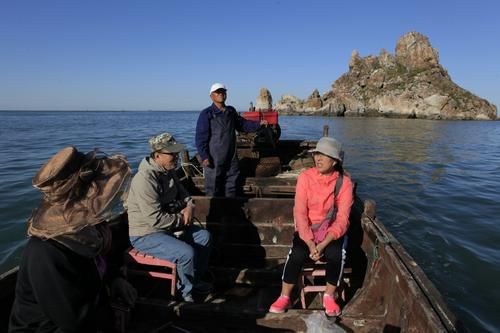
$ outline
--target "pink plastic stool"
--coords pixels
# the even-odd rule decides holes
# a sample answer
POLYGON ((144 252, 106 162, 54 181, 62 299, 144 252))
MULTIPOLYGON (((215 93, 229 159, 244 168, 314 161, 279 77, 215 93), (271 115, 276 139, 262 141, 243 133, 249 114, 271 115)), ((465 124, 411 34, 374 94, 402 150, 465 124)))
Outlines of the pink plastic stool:
POLYGON ((137 268, 130 269, 132 268, 127 267, 127 272, 134 274, 143 275, 147 275, 158 278, 169 280, 171 281, 171 287, 170 294, 175 297, 176 289, 176 283, 177 279, 176 274, 176 264, 166 260, 159 259, 150 255, 141 252, 132 247, 127 251, 126 256, 126 260, 133 263, 138 264, 150 266, 155 266, 163 268, 167 268, 167 270, 170 270, 170 273, 159 270, 153 270, 154 268, 149 267, 144 270, 137 268))
MULTIPOLYGON (((311 281, 316 277, 326 277, 326 267, 325 269, 326 262, 321 261, 317 261, 311 265, 304 267, 299 277, 298 285, 300 292, 300 296, 302 308, 305 309, 307 308, 305 297, 306 293, 317 292, 324 292, 326 289, 326 281, 322 284, 309 285, 305 285, 306 279, 311 281), (309 279, 311 276, 313 279, 309 279)), ((348 279, 344 278, 341 283, 341 286, 339 290, 341 298, 345 300, 344 285, 348 279)), ((344 267, 343 274, 350 274, 353 269, 344 267)))

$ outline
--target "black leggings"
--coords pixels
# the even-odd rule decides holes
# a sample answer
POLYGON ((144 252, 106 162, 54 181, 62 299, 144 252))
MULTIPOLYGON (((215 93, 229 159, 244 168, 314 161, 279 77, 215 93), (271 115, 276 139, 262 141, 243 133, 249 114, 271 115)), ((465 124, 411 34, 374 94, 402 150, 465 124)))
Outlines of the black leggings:
MULTIPOLYGON (((282 278, 285 283, 292 284, 296 284, 303 266, 307 261, 312 262, 312 261, 309 257, 310 253, 307 244, 295 232, 291 250, 287 257, 282 278)), ((338 286, 340 279, 344 263, 343 257, 344 237, 330 242, 324 250, 323 253, 322 261, 326 261, 326 281, 330 284, 338 286)))

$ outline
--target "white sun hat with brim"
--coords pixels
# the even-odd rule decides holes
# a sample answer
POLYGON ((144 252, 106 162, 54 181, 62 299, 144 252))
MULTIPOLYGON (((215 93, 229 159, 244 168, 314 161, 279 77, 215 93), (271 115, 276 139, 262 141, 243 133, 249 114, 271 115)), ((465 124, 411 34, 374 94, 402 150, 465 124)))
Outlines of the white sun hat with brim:
POLYGON ((320 153, 326 155, 330 157, 338 160, 342 162, 343 160, 344 153, 342 149, 342 144, 334 138, 328 137, 322 137, 317 143, 316 148, 308 151, 311 153, 320 153))

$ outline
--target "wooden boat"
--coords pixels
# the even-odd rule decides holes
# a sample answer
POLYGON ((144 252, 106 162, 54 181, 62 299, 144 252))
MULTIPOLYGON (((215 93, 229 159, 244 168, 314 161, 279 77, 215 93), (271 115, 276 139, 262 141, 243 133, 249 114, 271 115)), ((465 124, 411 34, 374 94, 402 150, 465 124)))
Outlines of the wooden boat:
MULTIPOLYGON (((267 308, 279 294, 284 260, 290 245, 294 229, 292 213, 295 177, 252 177, 246 174, 243 196, 236 198, 213 198, 203 196, 203 183, 200 177, 185 177, 186 184, 196 196, 196 219, 212 233, 215 242, 210 265, 216 292, 198 303, 191 304, 175 301, 169 295, 169 287, 164 280, 131 278, 139 291, 140 297, 135 308, 120 310, 122 330, 129 332, 304 332, 320 328, 319 332, 468 332, 450 311, 438 291, 403 247, 376 217, 374 202, 356 197, 350 218, 348 258, 341 290, 343 314, 335 320, 325 318, 319 305, 319 294, 308 294, 306 309, 302 309, 296 296, 294 307, 284 314, 268 314, 267 308)), ((0 276, 1 329, 6 327, 13 296, 17 269, 0 276)), ((282 169, 287 169, 291 158, 315 145, 313 141, 280 141, 278 149, 282 169)))

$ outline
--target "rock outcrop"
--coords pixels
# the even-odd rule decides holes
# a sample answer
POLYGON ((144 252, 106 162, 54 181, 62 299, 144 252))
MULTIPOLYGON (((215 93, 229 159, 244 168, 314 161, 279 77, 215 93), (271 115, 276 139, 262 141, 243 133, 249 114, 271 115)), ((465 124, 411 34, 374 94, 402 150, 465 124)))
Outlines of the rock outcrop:
POLYGON ((394 56, 382 48, 378 56, 361 57, 357 51, 353 51, 349 63, 349 71, 336 80, 332 85, 332 89, 321 96, 316 89, 304 102, 293 96, 283 96, 274 108, 283 113, 318 114, 327 114, 341 116, 380 116, 437 119, 496 119, 496 106, 460 87, 453 82, 447 72, 439 63, 438 51, 432 47, 427 37, 417 32, 409 32, 398 40, 394 56))
MULTIPOLYGON (((274 109, 283 114, 294 114, 298 113, 303 114, 316 114, 324 109, 323 106, 323 100, 318 90, 316 88, 312 93, 307 99, 303 101, 296 97, 291 95, 283 95, 276 105, 275 105, 274 109)), ((329 109, 327 105, 327 112, 329 109)))
POLYGON ((268 89, 264 88, 261 88, 258 96, 256 102, 256 108, 255 106, 256 111, 266 111, 270 109, 272 109, 272 105, 273 103, 271 94, 268 89))
POLYGON ((307 99, 304 103, 304 108, 305 106, 306 110, 314 110, 321 109, 322 105, 323 107, 323 101, 322 103, 321 97, 318 90, 316 88, 313 92, 307 99))
POLYGON ((291 95, 283 95, 279 101, 275 106, 274 109, 279 112, 282 113, 286 114, 287 113, 291 113, 303 111, 304 107, 303 106, 303 101, 296 97, 291 95))

